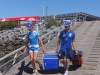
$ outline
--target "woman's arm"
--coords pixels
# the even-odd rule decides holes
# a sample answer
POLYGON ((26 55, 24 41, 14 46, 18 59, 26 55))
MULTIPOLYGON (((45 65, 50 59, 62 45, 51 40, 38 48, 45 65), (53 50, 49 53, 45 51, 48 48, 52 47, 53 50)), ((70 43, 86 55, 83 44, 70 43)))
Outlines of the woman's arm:
POLYGON ((28 51, 27 50, 29 46, 28 47, 29 43, 29 40, 30 39, 26 38, 26 45, 24 49, 24 53, 28 51))
POLYGON ((45 48, 44 50, 44 45, 41 38, 42 37, 38 37, 39 42, 42 49, 42 52, 45 53, 46 53, 45 48))

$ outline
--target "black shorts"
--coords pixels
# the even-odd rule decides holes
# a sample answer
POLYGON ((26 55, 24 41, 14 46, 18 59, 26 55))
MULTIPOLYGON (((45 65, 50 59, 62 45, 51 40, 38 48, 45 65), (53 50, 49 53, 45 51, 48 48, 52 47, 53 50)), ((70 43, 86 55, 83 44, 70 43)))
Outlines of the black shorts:
POLYGON ((65 51, 64 53, 61 49, 60 52, 58 54, 58 58, 60 59, 64 59, 64 58, 66 55, 66 59, 70 59, 70 54, 71 56, 70 52, 71 54, 71 49, 69 47, 67 50, 66 48, 67 54, 65 55, 65 51))

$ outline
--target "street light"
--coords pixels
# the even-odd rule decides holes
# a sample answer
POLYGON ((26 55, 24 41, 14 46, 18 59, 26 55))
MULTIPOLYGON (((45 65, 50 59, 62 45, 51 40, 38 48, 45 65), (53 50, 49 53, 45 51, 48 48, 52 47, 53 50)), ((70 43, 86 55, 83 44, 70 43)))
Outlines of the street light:
POLYGON ((48 7, 47 5, 46 11, 46 15, 47 17, 47 13, 48 7))
POLYGON ((43 13, 43 18, 44 16, 44 5, 37 4, 40 6, 42 6, 43 10, 42 9, 43 13))

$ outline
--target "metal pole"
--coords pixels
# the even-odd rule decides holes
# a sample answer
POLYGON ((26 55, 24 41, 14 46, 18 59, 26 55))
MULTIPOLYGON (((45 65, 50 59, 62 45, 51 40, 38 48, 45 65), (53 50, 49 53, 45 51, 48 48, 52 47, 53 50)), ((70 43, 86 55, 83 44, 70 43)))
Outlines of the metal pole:
POLYGON ((42 10, 43 14, 42 12, 43 16, 44 16, 44 5, 40 5, 40 4, 38 5, 42 6, 42 10))
POLYGON ((38 24, 35 24, 36 28, 37 33, 38 31, 38 24))
POLYGON ((43 18, 44 16, 44 2, 42 2, 43 12, 43 18))
POLYGON ((44 5, 37 4, 40 6, 42 6, 43 18, 44 16, 44 5))
POLYGON ((47 13, 48 7, 47 5, 46 11, 46 15, 47 17, 47 13))
POLYGON ((86 21, 86 14, 85 16, 85 23, 86 21))
POLYGON ((44 4, 43 6, 43 18, 44 16, 44 4))

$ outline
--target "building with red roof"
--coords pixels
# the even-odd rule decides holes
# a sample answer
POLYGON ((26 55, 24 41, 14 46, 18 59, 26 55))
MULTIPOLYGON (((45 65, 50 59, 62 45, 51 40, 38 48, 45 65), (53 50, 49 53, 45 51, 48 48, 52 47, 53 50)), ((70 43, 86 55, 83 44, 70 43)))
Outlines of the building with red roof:
POLYGON ((40 17, 38 16, 28 16, 26 17, 21 17, 9 18, 0 19, 0 22, 19 22, 17 23, 21 25, 19 26, 26 26, 29 21, 33 23, 35 26, 36 22, 40 21, 40 17))

